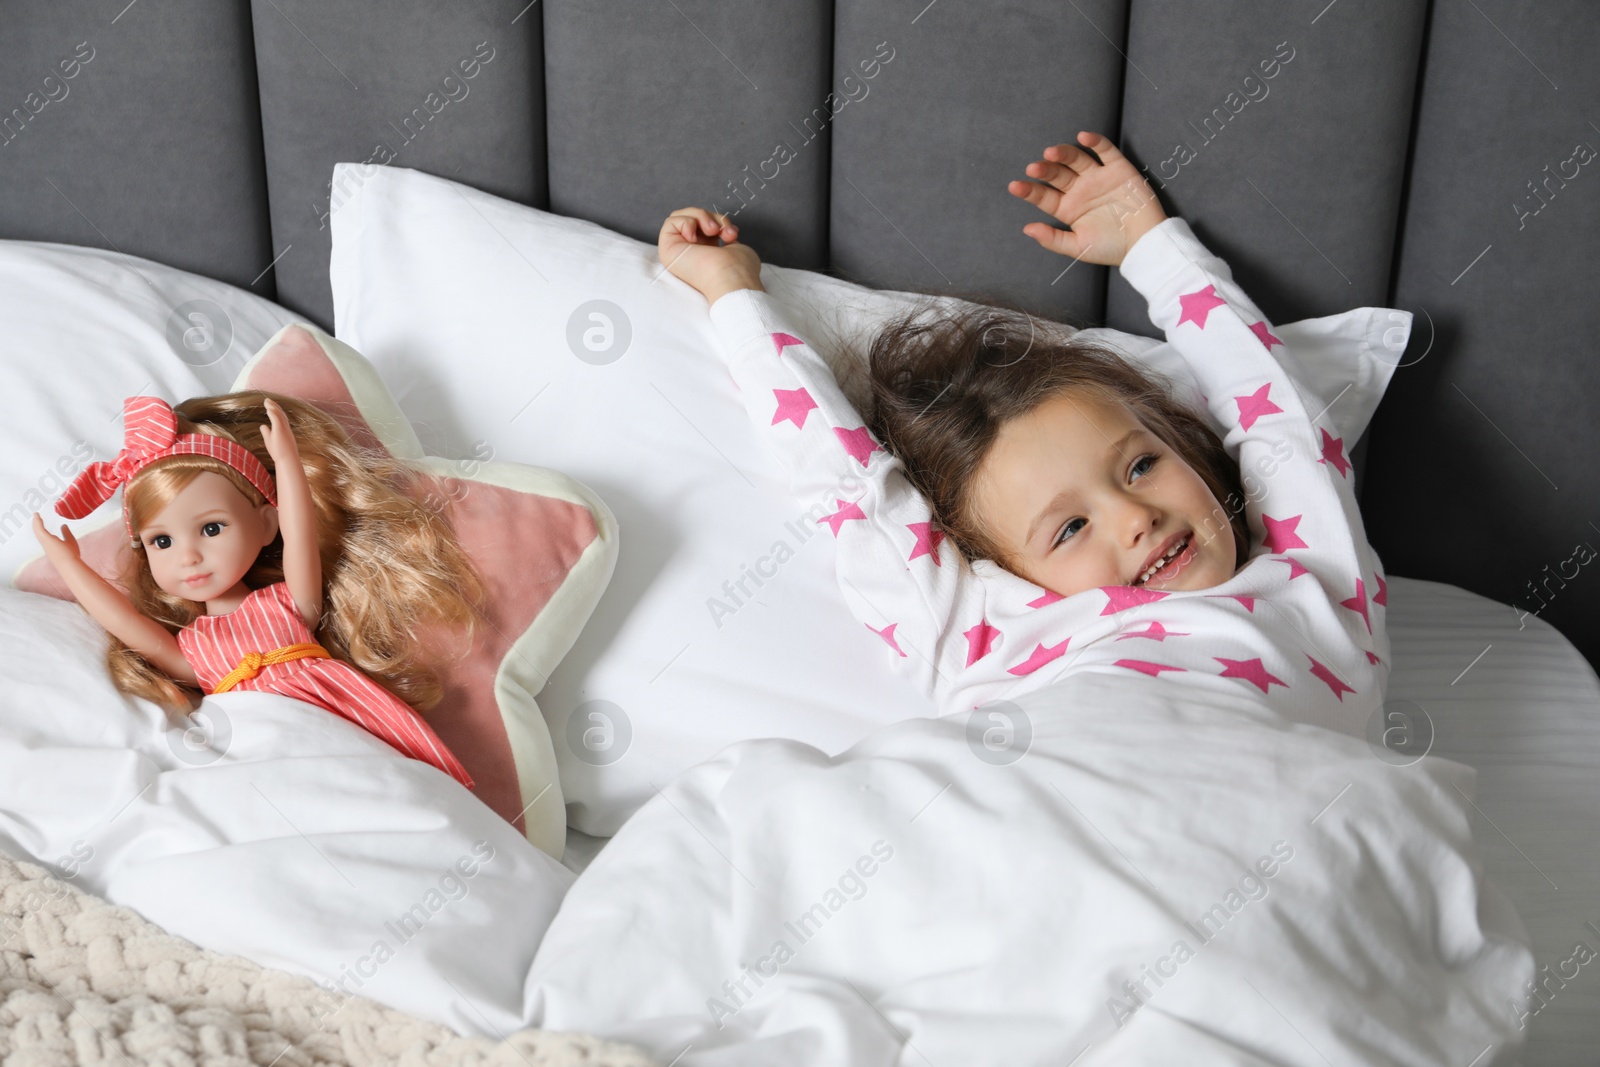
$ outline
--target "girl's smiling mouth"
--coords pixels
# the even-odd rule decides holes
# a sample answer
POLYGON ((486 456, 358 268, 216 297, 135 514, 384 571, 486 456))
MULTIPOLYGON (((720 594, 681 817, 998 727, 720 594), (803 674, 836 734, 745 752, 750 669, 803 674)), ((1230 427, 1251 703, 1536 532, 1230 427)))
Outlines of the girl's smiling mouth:
POLYGON ((1172 579, 1197 556, 1198 547, 1195 543, 1192 530, 1186 530, 1177 534, 1159 549, 1157 554, 1128 585, 1143 586, 1155 582, 1166 582, 1172 579))

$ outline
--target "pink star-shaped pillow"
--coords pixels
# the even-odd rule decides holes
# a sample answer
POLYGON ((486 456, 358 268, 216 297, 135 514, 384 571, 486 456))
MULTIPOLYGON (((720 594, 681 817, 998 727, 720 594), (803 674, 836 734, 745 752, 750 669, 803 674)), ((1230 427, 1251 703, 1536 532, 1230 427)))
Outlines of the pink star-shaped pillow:
MULTIPOLYGON (((530 842, 559 859, 564 849, 566 815, 551 738, 536 699, 548 676, 572 646, 610 580, 617 556, 618 532, 614 515, 590 489, 560 472, 513 463, 452 461, 428 455, 371 364, 353 349, 310 324, 293 324, 279 331, 241 371, 233 390, 260 389, 307 400, 335 417, 359 444, 386 450, 414 468, 442 476, 446 515, 486 585, 485 625, 481 625, 468 654, 442 667, 445 698, 424 716, 475 779, 474 795, 522 831, 530 842)), ((109 523, 79 538, 84 560, 114 583, 128 547, 119 505, 108 510, 109 523)), ((72 597, 47 559, 40 555, 17 573, 16 586, 67 600, 72 597)))

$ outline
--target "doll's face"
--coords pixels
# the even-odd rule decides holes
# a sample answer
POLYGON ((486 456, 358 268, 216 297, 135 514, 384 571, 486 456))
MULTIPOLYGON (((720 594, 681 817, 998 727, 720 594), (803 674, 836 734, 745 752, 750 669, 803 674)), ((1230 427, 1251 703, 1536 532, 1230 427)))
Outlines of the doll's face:
POLYGON ((206 470, 198 475, 164 508, 138 531, 155 583, 168 594, 203 603, 231 592, 254 564, 261 550, 272 542, 278 531, 278 510, 270 504, 254 505, 226 477, 206 470))

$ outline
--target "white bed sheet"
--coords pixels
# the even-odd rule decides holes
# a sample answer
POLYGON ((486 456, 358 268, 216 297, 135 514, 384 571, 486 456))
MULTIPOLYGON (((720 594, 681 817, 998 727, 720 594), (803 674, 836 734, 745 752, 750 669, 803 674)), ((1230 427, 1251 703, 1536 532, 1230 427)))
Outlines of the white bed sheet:
POLYGON ((1434 723, 1433 753, 1478 768, 1473 829, 1490 879, 1511 899, 1530 933, 1541 980, 1550 988, 1549 1004, 1528 1021, 1529 1041, 1517 1062, 1527 1067, 1592 1064, 1600 1050, 1600 957, 1583 966, 1566 964, 1567 981, 1557 974, 1580 942, 1600 954, 1600 682, 1590 664, 1550 624, 1449 584, 1392 577, 1388 618, 1394 663, 1389 685, 1389 708, 1410 711, 1401 700, 1421 706, 1434 723))

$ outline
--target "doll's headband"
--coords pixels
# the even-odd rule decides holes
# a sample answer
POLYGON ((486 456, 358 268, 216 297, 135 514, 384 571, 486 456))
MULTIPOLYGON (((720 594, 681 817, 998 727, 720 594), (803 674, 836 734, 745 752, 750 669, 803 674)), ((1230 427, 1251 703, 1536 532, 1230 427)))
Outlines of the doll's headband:
MULTIPOLYGON (((113 461, 91 463, 68 487, 54 507, 64 518, 75 519, 86 517, 148 464, 173 455, 194 454, 210 457, 236 469, 254 485, 272 505, 277 506, 273 479, 259 459, 247 448, 227 438, 209 434, 177 434, 177 418, 170 404, 156 396, 135 396, 124 400, 125 445, 113 461)), ((124 519, 131 537, 136 538, 124 498, 124 519)))

